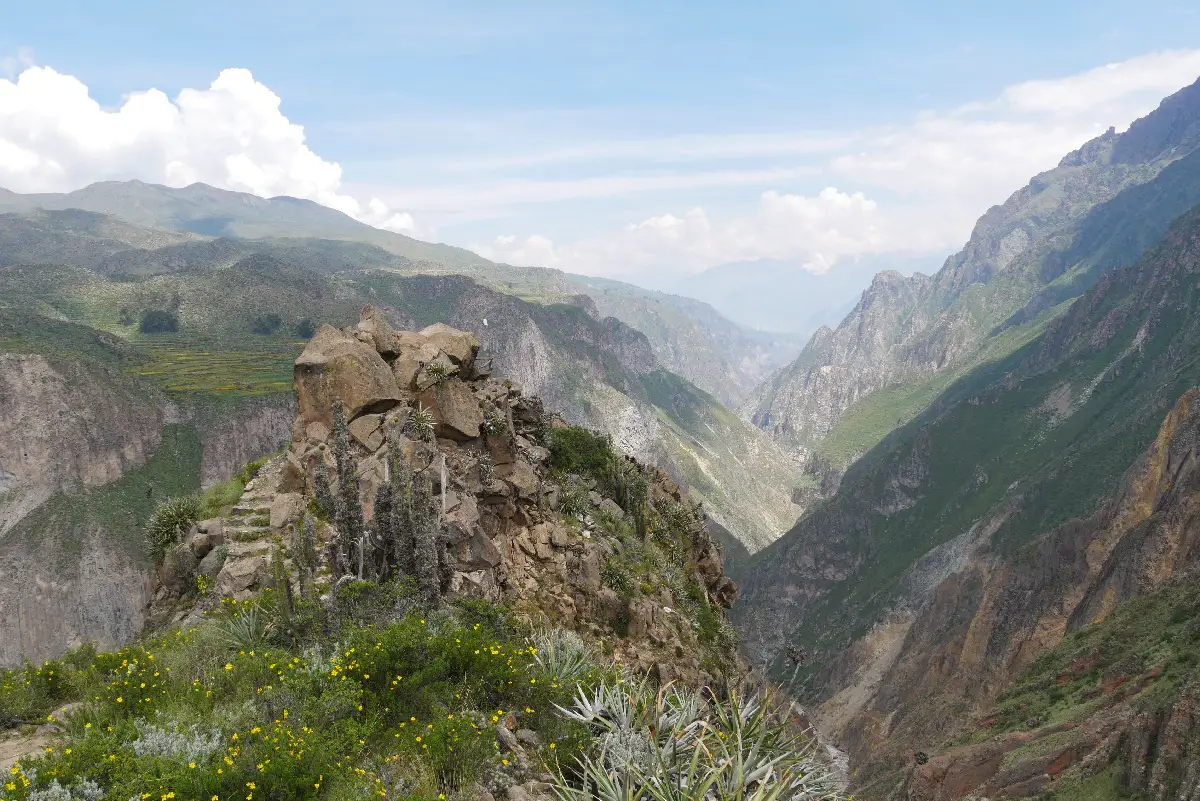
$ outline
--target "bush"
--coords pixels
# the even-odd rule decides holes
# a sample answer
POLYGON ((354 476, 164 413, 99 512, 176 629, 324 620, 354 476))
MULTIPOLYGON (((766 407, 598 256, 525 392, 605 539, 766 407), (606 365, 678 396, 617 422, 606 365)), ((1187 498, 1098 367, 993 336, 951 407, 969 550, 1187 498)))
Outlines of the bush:
MULTIPOLYGON (((537 642, 504 609, 473 600, 433 615, 417 611, 344 628, 338 642, 319 629, 290 648, 262 636, 258 621, 253 636, 232 642, 228 630, 239 622, 271 618, 271 604, 225 602, 206 621, 108 654, 78 653, 69 661, 0 673, 0 710, 20 710, 20 719, 35 721, 64 701, 89 701, 53 751, 21 763, 3 780, 14 784, 4 798, 28 800, 91 782, 107 800, 149 797, 278 799, 451 797, 502 768, 493 727, 511 715, 519 727, 537 730, 545 743, 542 757, 574 760, 588 737, 586 726, 556 713, 556 707, 569 705, 574 691, 546 670, 537 642)), ((392 596, 387 585, 354 587, 359 601, 392 596)), ((578 679, 591 686, 606 673, 590 667, 578 679)), ((574 664, 568 636, 559 650, 561 665, 574 664)))
POLYGON ((142 315, 139 324, 139 332, 144 334, 173 333, 179 331, 179 320, 176 314, 162 310, 145 310, 142 315))
POLYGON ((190 526, 198 520, 201 509, 201 502, 194 495, 169 499, 161 503, 154 511, 147 526, 145 534, 151 555, 159 559, 171 546, 181 541, 190 526))
POLYGON ((260 335, 274 335, 282 328, 282 319, 278 314, 272 313, 255 317, 251 324, 251 332, 260 335))
POLYGON ((567 773, 560 765, 556 770, 555 795, 564 801, 597 801, 699 799, 752 801, 773 799, 838 801, 845 798, 827 765, 816 757, 818 743, 791 735, 785 710, 774 711, 766 697, 733 693, 724 701, 707 701, 697 693, 677 687, 655 693, 639 681, 624 680, 578 692, 573 707, 562 714, 600 733, 567 773))
POLYGON ((615 458, 609 438, 603 434, 579 427, 566 427, 551 431, 548 440, 552 469, 567 473, 573 473, 594 478, 599 481, 608 476, 615 458))
POLYGON ((312 320, 308 318, 304 318, 296 323, 293 328, 293 333, 297 338, 308 339, 312 337, 316 330, 316 326, 312 320))

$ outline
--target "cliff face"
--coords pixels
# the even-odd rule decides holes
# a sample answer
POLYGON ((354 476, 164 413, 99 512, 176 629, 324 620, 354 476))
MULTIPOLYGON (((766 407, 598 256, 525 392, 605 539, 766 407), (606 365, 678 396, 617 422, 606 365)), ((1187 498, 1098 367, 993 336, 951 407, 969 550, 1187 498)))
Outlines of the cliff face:
MULTIPOLYGON (((1192 355, 1199 342, 1200 212, 1192 211, 1133 267, 1109 272, 1037 338, 1005 360, 974 372, 949 388, 923 416, 898 430, 845 474, 837 493, 805 516, 789 534, 751 559, 743 571, 756 577, 734 612, 747 645, 780 679, 819 705, 814 717, 830 737, 849 752, 856 779, 871 792, 892 790, 917 749, 931 755, 965 737, 986 738, 988 732, 971 729, 993 703, 1071 633, 1106 615, 1123 599, 1149 592, 1190 567, 1195 557, 1192 493, 1196 435, 1197 366, 1192 355), (791 660, 789 646, 801 646, 810 653, 807 665, 791 660)), ((1012 733, 1012 749, 1029 740, 1027 731, 1012 733)), ((1038 741, 1037 753, 1062 739, 1038 741)))
MULTIPOLYGON (((1167 167, 1193 153, 1198 143, 1195 120, 1200 111, 1200 82, 1164 100, 1160 108, 1117 136, 1112 130, 1065 157, 1057 168, 1039 175, 979 220, 968 243, 933 277, 881 273, 837 330, 819 330, 799 357, 764 384, 743 406, 745 416, 806 459, 835 428, 849 409, 885 387, 913 388, 997 355, 996 350, 1006 353, 1021 342, 994 339, 1018 311, 1021 322, 1032 323, 1040 312, 1086 291, 1103 271, 1129 262, 1166 230, 1168 223, 1197 201, 1193 168, 1163 176, 1159 191, 1138 193, 1139 188, 1157 180, 1167 167), (1114 208, 1154 234, 1148 239, 1112 222, 1114 208)), ((838 458, 845 461, 859 456, 895 425, 922 411, 920 399, 890 398, 879 401, 872 413, 886 418, 877 434, 838 458)), ((917 393, 929 401, 937 392, 917 393)))
MULTIPOLYGON (((857 768, 863 778, 906 767, 914 750, 933 753, 987 719, 997 699, 1041 655, 1059 645, 1068 633, 1107 618, 1122 601, 1153 592, 1196 566, 1200 550, 1200 390, 1193 388, 1182 396, 1146 453, 1126 472, 1115 495, 1089 518, 1071 521, 1046 534, 1016 556, 979 541, 966 556, 965 565, 940 582, 919 612, 892 624, 904 630, 902 642, 884 663, 877 685, 868 696, 858 681, 825 703, 820 714, 845 726, 834 735, 852 752, 863 756, 857 768)), ((964 753, 952 752, 915 774, 913 798, 959 797, 973 790, 990 796, 1045 773, 1037 765, 975 767, 969 776, 979 784, 946 796, 947 788, 932 788, 936 774, 964 761, 964 753)), ((1122 699, 1118 695, 1092 713, 1107 713, 1100 738, 1090 726, 1092 715, 1072 722, 1084 729, 1047 756, 1048 764, 1060 759, 1060 771, 1083 760, 1123 725, 1133 727, 1132 714, 1118 715, 1108 709, 1122 699)), ((1014 736, 979 747, 1001 753, 1026 746, 1033 736, 1049 736, 1035 725, 1033 735, 1014 736)), ((949 782, 964 785, 965 776, 949 782)))
POLYGON ((275 450, 287 437, 291 415, 286 398, 225 405, 218 425, 206 428, 211 415, 193 405, 173 403, 162 393, 126 372, 138 363, 137 355, 114 337, 29 314, 4 312, 0 317, 0 558, 0 666, 48 659, 88 640, 109 648, 127 643, 141 629, 150 579, 140 545, 142 528, 153 505, 165 496, 198 490, 201 476, 208 482, 225 480, 249 460, 275 450))

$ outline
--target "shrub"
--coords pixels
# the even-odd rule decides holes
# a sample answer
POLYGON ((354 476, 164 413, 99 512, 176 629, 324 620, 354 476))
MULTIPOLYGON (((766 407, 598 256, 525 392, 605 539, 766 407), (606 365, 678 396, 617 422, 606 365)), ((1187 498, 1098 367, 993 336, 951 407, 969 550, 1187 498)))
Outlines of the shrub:
POLYGON ((418 404, 417 408, 412 410, 404 426, 404 432, 413 438, 428 442, 433 439, 434 429, 434 419, 431 411, 425 408, 422 404, 418 404))
POLYGON ((150 552, 153 557, 158 558, 169 548, 180 541, 191 525, 197 521, 202 507, 198 499, 194 495, 169 499, 159 504, 152 514, 146 529, 145 535, 150 552))
POLYGON ((139 321, 139 332, 145 334, 172 333, 179 331, 179 320, 176 314, 168 311, 154 309, 144 311, 139 321))
POLYGON ((424 366, 424 372, 434 385, 439 384, 447 380, 457 372, 457 367, 447 367, 443 364, 438 362, 432 362, 424 366))
POLYGON ((263 335, 274 335, 282 328, 282 319, 278 314, 272 313, 256 316, 250 326, 252 333, 263 335))
POLYGON ((293 329, 293 333, 297 338, 308 339, 312 337, 316 330, 316 326, 312 320, 308 318, 303 318, 294 325, 293 329))
POLYGON ((566 473, 573 473, 598 479, 607 475, 615 458, 609 438, 601 433, 578 427, 565 427, 551 431, 548 440, 551 457, 551 468, 566 473))

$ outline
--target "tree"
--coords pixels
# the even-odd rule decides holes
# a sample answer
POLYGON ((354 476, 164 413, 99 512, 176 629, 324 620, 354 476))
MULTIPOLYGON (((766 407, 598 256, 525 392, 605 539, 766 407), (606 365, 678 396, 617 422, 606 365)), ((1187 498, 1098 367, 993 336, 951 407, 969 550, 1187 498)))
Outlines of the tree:
POLYGON ((279 314, 271 313, 264 315, 260 315, 255 318, 252 323, 251 328, 252 333, 263 335, 274 335, 282 328, 282 320, 279 314))
POLYGON ((153 309, 144 311, 139 322, 139 331, 145 334, 172 333, 179 331, 179 320, 177 315, 168 311, 153 309))

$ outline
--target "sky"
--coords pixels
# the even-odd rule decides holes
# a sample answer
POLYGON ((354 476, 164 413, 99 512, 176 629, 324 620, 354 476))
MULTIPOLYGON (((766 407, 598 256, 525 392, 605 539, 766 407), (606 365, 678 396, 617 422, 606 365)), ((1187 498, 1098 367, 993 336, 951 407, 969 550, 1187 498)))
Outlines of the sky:
POLYGON ((766 260, 838 282, 858 260, 911 262, 914 254, 936 261, 963 245, 977 216, 1109 125, 1121 130, 1165 96, 1200 77, 1200 8, 1193 3, 1159 2, 798 2, 407 2, 67 2, 7 3, 0 21, 0 186, 16 191, 70 191, 97 180, 142 180, 180 186, 196 181, 266 196, 310 197, 382 228, 467 247, 497 261, 548 266, 685 292, 690 277, 716 266, 766 260))

